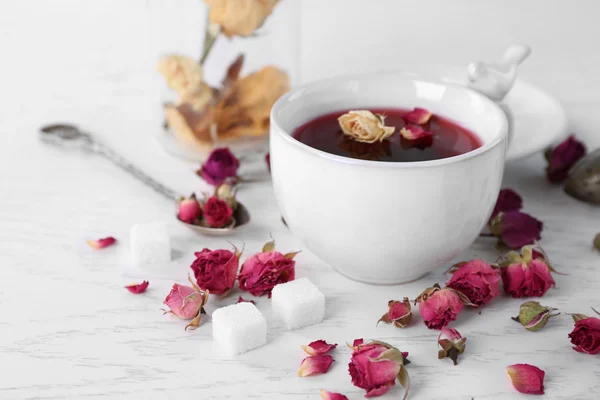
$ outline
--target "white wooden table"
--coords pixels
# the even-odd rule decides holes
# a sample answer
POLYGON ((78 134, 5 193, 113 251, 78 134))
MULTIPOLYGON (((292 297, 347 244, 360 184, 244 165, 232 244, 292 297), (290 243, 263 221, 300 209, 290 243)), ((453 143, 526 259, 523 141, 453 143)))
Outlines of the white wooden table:
MULTIPOLYGON (((173 205, 102 159, 53 149, 37 141, 36 130, 41 124, 58 120, 75 122, 92 131, 159 180, 184 193, 209 189, 194 173, 195 166, 168 157, 152 140, 160 126, 158 81, 153 69, 157 51, 142 40, 160 24, 143 13, 165 8, 175 31, 176 10, 163 1, 137 1, 118 8, 123 3, 59 1, 54 9, 33 0, 0 6, 0 43, 7 53, 0 82, 0 383, 0 399, 80 399, 96 397, 115 399, 318 399, 319 388, 342 392, 352 399, 363 398, 364 392, 351 384, 347 368, 350 352, 343 344, 359 337, 385 340, 410 353, 411 399, 508 399, 526 397, 515 393, 504 371, 507 364, 532 363, 546 371, 546 399, 600 399, 600 357, 573 352, 567 336, 573 325, 569 316, 553 318, 544 330, 531 334, 509 319, 517 314, 521 300, 502 297, 478 312, 465 310, 454 325, 468 339, 466 352, 456 367, 448 360, 437 360, 436 331, 430 331, 419 321, 404 331, 388 325, 375 326, 389 299, 414 298, 425 286, 444 281, 442 268, 417 282, 402 286, 376 287, 353 282, 339 275, 309 252, 282 226, 264 164, 241 171, 263 177, 261 182, 243 187, 238 198, 251 210, 253 221, 249 229, 228 239, 240 246, 245 243, 247 254, 257 251, 272 234, 280 250, 304 250, 297 258, 297 277, 309 277, 327 296, 326 320, 321 324, 289 333, 269 319, 268 345, 228 361, 221 360, 211 340, 210 318, 196 331, 184 332, 185 323, 158 311, 173 282, 185 283, 194 250, 229 247, 225 239, 201 237, 175 224, 171 224, 176 259, 162 270, 132 276, 129 265, 128 231, 132 224, 153 221, 173 221, 173 205), (333 366, 327 375, 300 379, 295 374, 303 355, 300 345, 319 339, 338 343, 333 366), (99 252, 90 250, 84 240, 113 234, 120 243, 99 252), (151 284, 145 295, 131 295, 123 285, 147 278, 151 284), (60 10, 68 6, 77 17, 69 17, 60 10)), ((600 230, 600 209, 575 201, 545 181, 541 154, 508 166, 504 186, 517 189, 525 199, 525 210, 545 222, 542 243, 556 267, 569 276, 555 276, 557 288, 548 292, 541 302, 565 312, 591 313, 590 306, 600 307, 600 254, 591 248, 592 237, 600 230)), ((594 73, 600 59, 585 43, 600 32, 588 32, 593 24, 581 22, 579 35, 560 30, 574 40, 561 41, 571 56, 588 57, 589 62, 561 60, 554 75, 535 60, 525 75, 557 92, 565 102, 576 130, 592 148, 600 144, 594 133, 600 129, 596 111, 600 104, 600 83, 594 73)), ((492 261, 496 256, 488 239, 476 241, 459 259, 482 257, 492 261)), ((551 15, 538 21, 540 29, 552 25, 561 13, 573 12, 567 2, 552 2, 551 15)), ((304 58, 306 77, 315 78, 316 52, 327 53, 323 43, 304 58)), ((223 301, 210 300, 206 311, 235 302, 238 291, 223 301)), ((496 35, 484 33, 479 44, 469 44, 456 52, 474 51, 496 35)), ((456 1, 458 23, 474 2, 456 1)), ((256 306, 270 316, 270 299, 259 298, 256 306)), ((589 1, 578 15, 587 20, 596 7, 589 1)), ((532 28, 521 35, 535 42, 542 35, 532 28)), ((402 389, 398 386, 381 399, 400 398, 402 389)), ((186 1, 180 7, 195 11, 199 2, 186 1)), ((541 16, 534 8, 522 10, 530 18, 541 16)), ((439 4, 430 0, 413 12, 439 4)), ((322 19, 335 15, 332 9, 319 14, 322 19)), ((314 11, 314 1, 307 1, 306 13, 314 11)), ((349 12, 360 10, 354 0, 349 12)), ((499 1, 490 11, 503 9, 499 1)))

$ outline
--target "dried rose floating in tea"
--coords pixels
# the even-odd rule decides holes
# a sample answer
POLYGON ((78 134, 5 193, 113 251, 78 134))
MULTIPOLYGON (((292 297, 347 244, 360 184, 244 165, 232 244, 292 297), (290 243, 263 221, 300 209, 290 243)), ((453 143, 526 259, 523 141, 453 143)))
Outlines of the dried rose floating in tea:
POLYGON ((216 250, 204 249, 200 252, 195 253, 196 258, 190 267, 194 274, 198 287, 203 290, 207 290, 213 294, 226 296, 233 287, 236 280, 239 264, 239 260, 242 253, 234 246, 232 251, 222 249, 216 250))
POLYGON ((179 199, 178 204, 178 218, 182 221, 186 223, 192 224, 196 224, 199 220, 202 214, 202 208, 194 193, 188 198, 183 198, 179 199))
POLYGON ((502 258, 500 263, 502 279, 505 292, 514 298, 529 297, 542 297, 551 287, 555 287, 555 282, 550 272, 555 272, 549 264, 543 252, 531 246, 524 246, 520 253, 513 251, 506 253, 502 258))
POLYGON ((448 327, 443 327, 438 338, 438 344, 442 349, 438 353, 438 359, 450 358, 453 362, 455 366, 457 363, 458 355, 464 353, 467 339, 460 334, 456 329, 446 328, 448 327))
POLYGON ((501 280, 500 271, 492 267, 483 260, 471 260, 471 261, 460 263, 453 268, 453 274, 447 286, 465 295, 472 304, 479 306, 489 303, 495 297, 501 293, 500 284, 501 280))
POLYGON ((330 392, 322 389, 321 391, 320 389, 320 395, 322 400, 348 400, 347 396, 344 395, 339 393, 330 392))
MULTIPOLYGON (((600 319, 595 317, 588 317, 582 314, 574 314, 573 317, 575 324, 573 331, 568 336, 574 346, 573 349, 579 352, 593 355, 600 354, 600 319)), ((594 310, 598 314, 600 314, 594 310)))
POLYGON ((402 301, 390 300, 388 303, 388 312, 381 317, 377 323, 382 322, 388 323, 393 323, 396 327, 401 328, 407 327, 410 322, 412 316, 410 300, 405 296, 402 301))
POLYGON ((494 219, 499 213, 504 212, 517 211, 523 208, 523 201, 521 196, 514 190, 509 188, 504 189, 500 190, 497 201, 494 208, 490 218, 490 221, 494 219))
POLYGON ((334 349, 339 345, 335 344, 330 344, 323 340, 318 340, 312 342, 307 345, 302 345, 303 350, 309 355, 313 356, 316 355, 322 355, 334 349))
POLYGON ((470 302, 467 296, 451 288, 441 288, 437 283, 434 286, 426 289, 415 299, 415 304, 419 303, 419 311, 426 326, 430 329, 434 329, 438 330, 444 327, 450 322, 455 320, 458 314, 462 309, 464 305, 477 306, 470 302))
POLYGON ((203 307, 206 303, 208 299, 209 293, 208 291, 203 291, 188 277, 188 279, 193 287, 185 286, 175 283, 167 296, 163 302, 170 310, 163 313, 171 313, 182 319, 193 319, 185 328, 186 330, 189 328, 193 329, 197 328, 200 324, 201 315, 204 311, 203 307))
POLYGON ((130 292, 134 294, 139 294, 145 292, 149 285, 149 281, 143 281, 143 282, 139 284, 135 284, 135 283, 125 286, 126 289, 130 292))
POLYGON ((528 394, 544 394, 544 382, 545 372, 537 367, 529 364, 516 364, 507 367, 506 370, 511 382, 516 390, 521 393, 528 394))
POLYGON ((268 16, 272 13, 274 8, 279 0, 247 0, 243 1, 221 0, 204 0, 209 7, 209 19, 210 23, 218 25, 225 36, 230 38, 234 36, 239 36, 243 37, 251 35, 255 30, 261 27, 268 16))
POLYGON ((113 237, 106 237, 96 240, 87 240, 87 244, 94 249, 102 249, 112 245, 116 243, 116 239, 113 237))
POLYGON ((215 186, 222 184, 227 178, 236 178, 239 165, 239 161, 228 148, 215 148, 210 154, 206 161, 202 165, 196 173, 208 183, 215 186))
POLYGON ((354 346, 350 347, 353 351, 349 365, 349 371, 354 385, 367 391, 365 397, 374 397, 382 395, 386 393, 394 386, 397 378, 406 391, 403 399, 407 398, 410 386, 409 376, 405 367, 409 362, 406 358, 409 353, 404 353, 392 346, 386 343, 378 341, 373 341, 366 344, 362 344, 362 339, 354 340, 354 346))
POLYGON ((538 331, 543 328, 551 317, 557 316, 561 313, 552 314, 558 309, 542 306, 538 301, 527 301, 520 306, 519 316, 512 318, 512 319, 520 323, 526 330, 533 332, 538 331))
POLYGON ((275 251, 275 242, 271 241, 264 245, 262 251, 248 258, 242 266, 238 278, 239 289, 250 293, 255 296, 262 296, 266 294, 270 298, 272 289, 278 284, 285 283, 294 280, 295 276, 295 263, 294 258, 299 252, 292 252, 285 254, 275 251))
POLYGON ((548 180, 552 183, 560 183, 567 179, 569 175, 569 171, 586 153, 586 146, 572 135, 564 141, 554 148, 546 151, 545 155, 548 165, 546 169, 546 173, 548 180))
POLYGON ((338 119, 339 124, 344 134, 352 138, 356 141, 364 143, 369 143, 382 142, 394 133, 396 127, 391 127, 385 126, 384 121, 385 117, 381 115, 373 113, 367 110, 354 110, 342 115, 338 119))
POLYGON ((419 140, 432 139, 433 133, 425 130, 418 126, 414 125, 408 125, 402 128, 400 132, 401 135, 404 139, 412 141, 415 140, 419 140))
POLYGON ((298 371, 298 376, 303 377, 322 374, 327 372, 334 361, 331 355, 317 355, 304 358, 301 363, 300 367, 298 371))
POLYGON ((499 242, 510 248, 519 248, 526 245, 532 244, 541 238, 541 232, 543 228, 543 223, 530 215, 519 211, 500 212, 490 223, 490 227, 494 235, 499 238, 499 242))
POLYGON ((403 118, 406 122, 410 124, 421 125, 425 124, 429 121, 432 116, 431 112, 425 109, 421 108, 415 108, 414 110, 404 115, 403 118))

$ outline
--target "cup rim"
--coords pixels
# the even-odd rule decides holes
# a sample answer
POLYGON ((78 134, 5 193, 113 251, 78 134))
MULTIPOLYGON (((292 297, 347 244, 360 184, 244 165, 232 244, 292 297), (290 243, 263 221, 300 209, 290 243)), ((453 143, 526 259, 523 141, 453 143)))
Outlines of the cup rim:
POLYGON ((426 167, 436 167, 456 163, 480 156, 494 148, 507 139, 509 126, 507 116, 498 104, 484 95, 463 85, 425 78, 419 79, 420 74, 395 71, 354 74, 312 81, 301 85, 281 96, 274 104, 270 112, 271 134, 275 131, 280 136, 289 143, 306 152, 322 158, 329 159, 333 161, 361 166, 384 168, 395 168, 400 169, 426 167), (391 77, 401 78, 407 81, 418 81, 433 83, 468 92, 477 97, 484 103, 491 106, 492 110, 500 117, 501 124, 500 131, 493 139, 474 150, 458 155, 440 159, 421 161, 400 162, 392 161, 379 161, 358 159, 332 154, 307 145, 294 138, 291 133, 281 127, 276 115, 289 99, 294 96, 300 91, 319 87, 325 84, 332 84, 352 80, 365 79, 369 77, 387 75, 391 77))

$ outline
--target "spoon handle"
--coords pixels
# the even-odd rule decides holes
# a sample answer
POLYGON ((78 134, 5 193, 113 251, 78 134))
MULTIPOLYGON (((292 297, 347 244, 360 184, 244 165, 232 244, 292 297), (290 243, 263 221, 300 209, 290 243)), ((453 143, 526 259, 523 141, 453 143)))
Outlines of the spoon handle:
POLYGON ((141 182, 150 187, 167 198, 171 200, 177 201, 181 196, 171 189, 160 183, 136 167, 120 155, 110 148, 98 142, 93 142, 93 151, 105 157, 141 182))

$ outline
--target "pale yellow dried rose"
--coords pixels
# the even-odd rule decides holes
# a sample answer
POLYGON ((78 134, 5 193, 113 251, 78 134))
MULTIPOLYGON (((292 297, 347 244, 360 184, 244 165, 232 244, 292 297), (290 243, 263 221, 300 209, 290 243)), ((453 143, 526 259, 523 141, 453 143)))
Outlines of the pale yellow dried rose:
POLYGON ((205 0, 205 3, 210 7, 209 16, 209 21, 214 24, 218 24, 221 28, 222 33, 228 37, 237 36, 247 36, 251 34, 258 28, 262 26, 265 20, 272 12, 278 0, 205 0))
POLYGON ((177 92, 181 95, 190 90, 195 90, 203 85, 203 73, 202 66, 195 60, 186 56, 174 54, 162 58, 159 62, 158 66, 158 70, 164 77, 168 86, 177 92))
POLYGON ((177 140, 181 143, 202 151, 210 149, 212 145, 211 126, 214 116, 214 107, 209 106, 200 112, 196 110, 189 104, 183 104, 176 106, 168 104, 165 107, 165 115, 167 123, 177 140))
POLYGON ((344 133, 359 142, 368 143, 373 143, 377 141, 381 142, 391 136, 395 132, 395 127, 389 127, 384 125, 384 117, 366 110, 354 110, 356 111, 351 111, 339 117, 338 121, 344 133))

